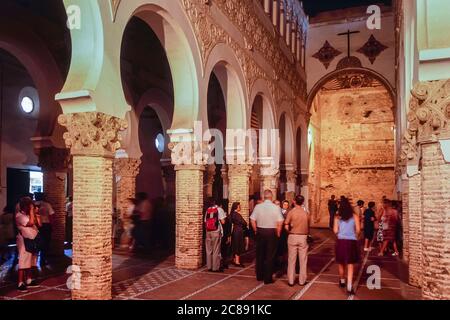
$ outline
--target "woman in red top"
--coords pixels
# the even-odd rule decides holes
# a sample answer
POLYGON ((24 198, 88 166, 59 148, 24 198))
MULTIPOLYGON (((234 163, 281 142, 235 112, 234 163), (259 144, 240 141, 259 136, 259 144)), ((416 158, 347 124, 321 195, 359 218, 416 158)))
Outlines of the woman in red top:
POLYGON ((383 245, 381 249, 380 255, 385 255, 388 245, 392 242, 394 250, 393 256, 398 256, 399 253, 396 241, 397 230, 398 224, 398 213, 396 209, 392 208, 392 204, 391 200, 386 199, 384 202, 383 228, 383 245))

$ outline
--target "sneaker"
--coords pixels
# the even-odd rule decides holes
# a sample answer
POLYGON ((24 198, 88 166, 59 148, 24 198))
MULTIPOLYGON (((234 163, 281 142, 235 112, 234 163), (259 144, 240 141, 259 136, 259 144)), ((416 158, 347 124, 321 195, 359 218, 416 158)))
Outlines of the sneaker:
POLYGON ((340 280, 339 283, 339 287, 341 288, 345 288, 346 284, 345 280, 340 280))
POLYGON ((399 256, 399 253, 395 252, 393 253, 392 254, 393 257, 399 256))
POLYGON ((367 252, 371 250, 368 248, 364 248, 364 252, 367 252))
POLYGON ((24 283, 20 283, 22 284, 18 285, 17 290, 21 292, 28 292, 27 287, 24 283))
POLYGON ((28 284, 27 282, 27 287, 33 288, 37 288, 41 286, 36 282, 38 281, 34 280, 31 280, 28 284))

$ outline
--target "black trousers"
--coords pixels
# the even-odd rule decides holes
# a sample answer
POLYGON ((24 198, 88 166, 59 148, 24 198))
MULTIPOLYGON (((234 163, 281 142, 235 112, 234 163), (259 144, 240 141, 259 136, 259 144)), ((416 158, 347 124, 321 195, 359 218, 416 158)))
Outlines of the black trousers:
POLYGON ((50 223, 44 223, 39 229, 42 238, 41 259, 41 265, 48 263, 48 257, 50 249, 51 243, 52 227, 50 223))
POLYGON ((334 225, 334 221, 336 212, 329 211, 330 218, 329 223, 329 228, 333 230, 334 225))
POLYGON ((278 240, 276 229, 268 229, 258 228, 256 239, 256 273, 258 281, 263 281, 263 279, 266 284, 272 282, 273 269, 274 265, 274 259, 276 255, 277 250, 278 240))

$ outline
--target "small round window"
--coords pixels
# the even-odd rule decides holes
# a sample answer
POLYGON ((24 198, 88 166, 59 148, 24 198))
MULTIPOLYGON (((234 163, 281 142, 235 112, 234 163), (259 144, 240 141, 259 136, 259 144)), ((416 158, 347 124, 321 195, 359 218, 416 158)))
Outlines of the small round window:
POLYGON ((157 150, 161 153, 164 151, 165 141, 163 134, 159 133, 155 139, 155 146, 157 150))
POLYGON ((28 114, 32 113, 34 110, 34 104, 33 99, 27 96, 23 96, 20 102, 20 106, 23 112, 27 113, 28 114))

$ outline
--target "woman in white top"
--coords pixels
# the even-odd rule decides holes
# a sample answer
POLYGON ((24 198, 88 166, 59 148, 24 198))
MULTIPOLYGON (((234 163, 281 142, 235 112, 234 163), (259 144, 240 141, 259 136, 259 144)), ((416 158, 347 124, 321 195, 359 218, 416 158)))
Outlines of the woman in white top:
POLYGON ((19 201, 19 209, 16 215, 16 223, 18 230, 18 234, 16 240, 19 257, 18 262, 19 267, 18 274, 18 291, 27 291, 27 287, 37 287, 36 281, 32 277, 32 269, 37 267, 37 254, 33 254, 27 251, 25 247, 24 238, 31 239, 35 239, 38 233, 38 226, 39 224, 36 215, 36 209, 31 198, 25 197, 19 201))

